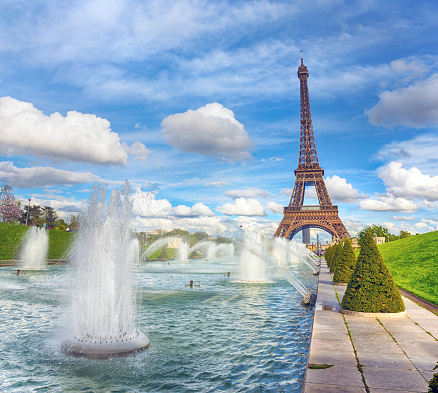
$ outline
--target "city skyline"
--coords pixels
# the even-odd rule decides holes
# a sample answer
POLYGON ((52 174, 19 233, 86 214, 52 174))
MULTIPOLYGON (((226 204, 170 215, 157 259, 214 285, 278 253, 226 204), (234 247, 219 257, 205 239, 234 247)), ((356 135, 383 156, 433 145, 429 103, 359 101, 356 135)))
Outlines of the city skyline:
MULTIPOLYGON (((239 234, 240 226, 261 229, 266 235, 273 234, 282 218, 282 208, 289 203, 299 151, 299 79, 300 49, 310 74, 308 84, 317 152, 332 202, 339 206, 339 215, 352 236, 368 224, 381 224, 397 235, 401 229, 417 234, 437 229, 438 171, 436 152, 438 145, 438 88, 436 22, 438 6, 432 1, 345 2, 311 2, 251 1, 227 2, 203 1, 124 1, 105 6, 101 1, 75 1, 68 4, 23 1, 4 4, 0 22, 0 176, 0 180, 13 186, 18 199, 51 206, 62 215, 78 211, 96 182, 119 188, 127 178, 134 189, 135 230, 179 228, 225 235, 239 234), (143 190, 154 188, 155 198, 148 200, 143 190)), ((309 204, 317 204, 309 191, 309 204)))

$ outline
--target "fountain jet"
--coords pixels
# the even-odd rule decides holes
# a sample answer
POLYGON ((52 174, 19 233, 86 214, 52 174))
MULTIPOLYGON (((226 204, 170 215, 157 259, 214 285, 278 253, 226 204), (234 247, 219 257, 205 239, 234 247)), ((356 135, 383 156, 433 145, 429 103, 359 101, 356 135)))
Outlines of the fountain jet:
POLYGON ((94 359, 104 359, 117 356, 126 356, 134 352, 146 349, 149 345, 149 339, 137 329, 135 299, 131 274, 131 268, 139 249, 132 239, 129 225, 132 208, 128 181, 120 190, 112 189, 108 204, 106 202, 107 193, 104 187, 94 187, 90 200, 81 214, 79 229, 72 248, 70 258, 74 267, 73 275, 71 321, 73 332, 73 338, 63 342, 62 351, 66 354, 94 359))
POLYGON ((48 235, 46 229, 40 229, 36 227, 31 227, 27 232, 23 241, 23 247, 19 257, 21 261, 20 266, 20 270, 44 270, 48 248, 48 235))

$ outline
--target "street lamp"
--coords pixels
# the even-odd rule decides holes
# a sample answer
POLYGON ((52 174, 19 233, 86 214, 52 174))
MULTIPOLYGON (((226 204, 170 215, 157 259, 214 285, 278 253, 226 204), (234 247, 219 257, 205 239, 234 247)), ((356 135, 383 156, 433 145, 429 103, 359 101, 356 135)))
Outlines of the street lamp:
POLYGON ((29 198, 28 201, 29 201, 28 205, 28 209, 26 219, 26 227, 28 224, 28 220, 29 216, 30 206, 31 198, 29 198))

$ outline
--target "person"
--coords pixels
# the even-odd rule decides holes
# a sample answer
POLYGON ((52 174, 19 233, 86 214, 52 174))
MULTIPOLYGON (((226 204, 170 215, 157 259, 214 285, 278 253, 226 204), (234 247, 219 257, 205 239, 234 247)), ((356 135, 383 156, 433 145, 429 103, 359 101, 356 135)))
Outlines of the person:
POLYGON ((20 273, 20 269, 17 269, 16 275, 18 276, 20 273))

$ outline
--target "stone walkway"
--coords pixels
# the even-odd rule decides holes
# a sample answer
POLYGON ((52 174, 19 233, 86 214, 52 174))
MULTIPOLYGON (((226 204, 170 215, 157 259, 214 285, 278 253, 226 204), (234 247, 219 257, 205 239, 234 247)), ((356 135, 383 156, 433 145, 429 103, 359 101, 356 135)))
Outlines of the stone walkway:
POLYGON ((342 393, 347 392, 396 393, 428 392, 428 382, 436 371, 432 371, 438 361, 438 316, 424 309, 405 297, 406 316, 395 318, 372 318, 344 315, 338 312, 340 308, 336 292, 341 300, 346 288, 346 286, 333 286, 326 264, 322 260, 312 335, 307 367, 303 389, 304 393, 342 393), (325 364, 333 366, 328 368, 308 368, 325 364))

